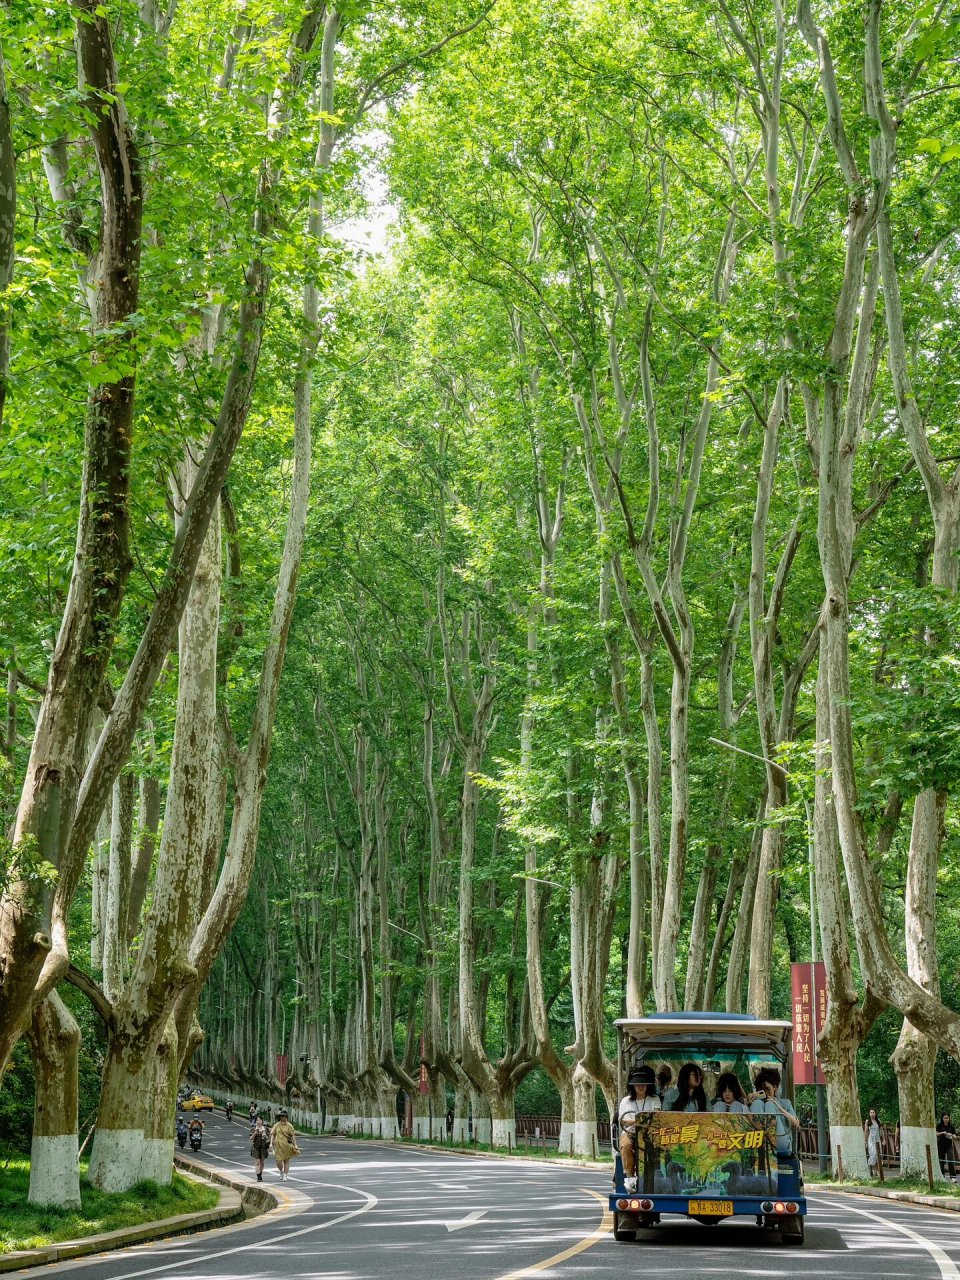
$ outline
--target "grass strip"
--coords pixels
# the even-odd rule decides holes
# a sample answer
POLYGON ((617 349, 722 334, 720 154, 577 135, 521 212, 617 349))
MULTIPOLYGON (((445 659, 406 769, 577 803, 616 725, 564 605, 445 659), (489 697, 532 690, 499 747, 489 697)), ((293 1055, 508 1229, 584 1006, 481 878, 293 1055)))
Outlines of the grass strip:
POLYGON ((85 1182, 86 1164, 81 1165, 81 1207, 77 1210, 28 1205, 29 1158, 0 1152, 0 1254, 40 1247, 211 1208, 218 1204, 219 1194, 215 1188, 191 1180, 176 1172, 169 1187, 145 1180, 125 1192, 108 1194, 85 1182))

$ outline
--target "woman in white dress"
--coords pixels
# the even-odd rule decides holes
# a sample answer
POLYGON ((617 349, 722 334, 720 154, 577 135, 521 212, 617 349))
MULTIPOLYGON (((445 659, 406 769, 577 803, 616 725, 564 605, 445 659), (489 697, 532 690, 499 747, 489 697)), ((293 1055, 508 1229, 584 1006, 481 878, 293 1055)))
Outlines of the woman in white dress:
POLYGON ((881 1157, 881 1128, 876 1110, 871 1108, 864 1123, 864 1132, 867 1154, 868 1168, 871 1176, 878 1176, 878 1170, 881 1157))

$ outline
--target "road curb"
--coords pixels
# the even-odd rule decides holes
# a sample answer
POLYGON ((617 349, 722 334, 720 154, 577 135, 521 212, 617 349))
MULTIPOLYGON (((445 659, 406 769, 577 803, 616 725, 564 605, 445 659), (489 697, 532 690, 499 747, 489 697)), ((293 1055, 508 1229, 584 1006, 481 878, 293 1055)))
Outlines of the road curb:
POLYGON ((218 1185, 219 1201, 214 1208, 175 1216, 33 1249, 0 1254, 0 1273, 68 1260, 178 1235, 246 1225, 265 1213, 279 1211, 285 1216, 301 1212, 311 1201, 297 1192, 268 1188, 229 1177, 178 1154, 174 1159, 175 1165, 190 1178, 218 1185))
POLYGON ((805 1183, 805 1191, 856 1195, 914 1205, 927 1208, 934 1208, 956 1213, 960 1213, 960 1197, 946 1197, 898 1190, 856 1186, 839 1186, 828 1183, 805 1183))

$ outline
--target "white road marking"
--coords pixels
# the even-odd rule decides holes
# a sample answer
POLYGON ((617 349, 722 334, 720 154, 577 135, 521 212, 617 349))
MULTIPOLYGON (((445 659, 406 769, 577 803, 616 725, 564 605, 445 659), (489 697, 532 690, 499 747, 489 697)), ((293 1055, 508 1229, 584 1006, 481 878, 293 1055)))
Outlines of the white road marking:
MULTIPOLYGON (((275 1237, 261 1244, 248 1242, 242 1245, 210 1253, 204 1253, 161 1265, 128 1272, 120 1276, 112 1276, 109 1280, 132 1280, 137 1277, 194 1265, 201 1269, 211 1260, 244 1252, 248 1253, 274 1249, 292 1239, 323 1230, 369 1211, 379 1202, 377 1197, 360 1189, 334 1184, 315 1184, 338 1187, 364 1197, 366 1202, 363 1206, 316 1225, 280 1233, 275 1237)), ((105 1258, 101 1255, 95 1259, 100 1266, 104 1264, 105 1258)))
POLYGON ((421 1220, 409 1223, 410 1226, 444 1226, 448 1232, 455 1232, 463 1229, 482 1219, 489 1210, 483 1209, 470 1211, 464 1218, 457 1220, 421 1220))
POLYGON ((942 1280, 960 1280, 960 1272, 954 1262, 939 1245, 923 1236, 904 1224, 891 1218, 887 1218, 867 1210, 845 1203, 844 1208, 864 1216, 900 1232, 913 1240, 932 1255, 938 1266, 942 1280))

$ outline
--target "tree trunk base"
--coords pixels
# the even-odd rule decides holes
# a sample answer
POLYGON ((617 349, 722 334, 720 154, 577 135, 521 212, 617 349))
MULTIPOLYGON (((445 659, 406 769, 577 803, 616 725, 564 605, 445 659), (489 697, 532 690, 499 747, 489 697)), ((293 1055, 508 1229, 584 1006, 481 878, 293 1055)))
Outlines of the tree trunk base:
POLYGON ((142 1169, 145 1141, 143 1129, 103 1129, 99 1128, 95 1132, 88 1174, 89 1181, 101 1190, 108 1192, 121 1192, 129 1189, 142 1179, 142 1169))
MULTIPOLYGON (((573 1132, 573 1155, 594 1158, 599 1149, 598 1130, 596 1120, 576 1120, 572 1128, 573 1132)), ((570 1154, 570 1138, 568 1137, 565 1145, 561 1145, 561 1151, 570 1154)))
POLYGON ((141 1150, 141 1168, 139 1180, 149 1180, 161 1185, 171 1185, 173 1168, 174 1140, 165 1138, 144 1138, 141 1150))
POLYGON ((79 1208, 81 1204, 78 1171, 78 1137, 75 1133, 70 1135, 46 1136, 35 1135, 32 1140, 28 1202, 33 1205, 63 1208, 79 1208))
POLYGON ((492 1145, 496 1147, 508 1147, 516 1149, 516 1128, 515 1117, 511 1116, 507 1118, 492 1118, 492 1145))
POLYGON ((934 1181, 939 1183, 947 1180, 941 1172, 938 1155, 937 1136, 934 1127, 902 1125, 900 1139, 901 1148, 900 1157, 900 1177, 924 1180, 928 1177, 927 1156, 927 1146, 930 1150, 931 1164, 934 1181))
POLYGON ((865 1152, 863 1128, 858 1125, 830 1125, 830 1135, 832 1170, 835 1177, 840 1175, 838 1151, 842 1157, 843 1173, 845 1178, 860 1179, 866 1180, 870 1176, 865 1152))
POLYGON ((370 1120, 371 1132, 373 1136, 389 1140, 395 1140, 399 1135, 399 1124, 395 1112, 391 1114, 373 1115, 370 1120))

